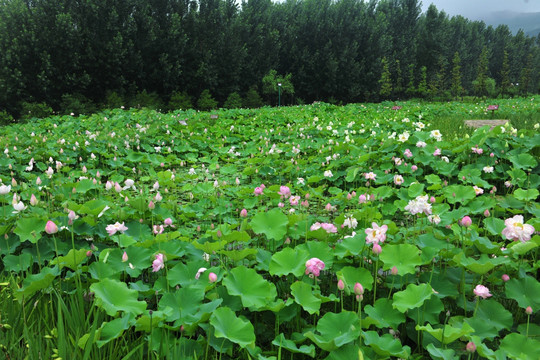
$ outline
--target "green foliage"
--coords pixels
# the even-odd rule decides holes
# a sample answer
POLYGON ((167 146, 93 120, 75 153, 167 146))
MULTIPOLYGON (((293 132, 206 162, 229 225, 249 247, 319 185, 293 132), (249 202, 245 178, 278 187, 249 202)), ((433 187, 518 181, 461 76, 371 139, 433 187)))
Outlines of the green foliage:
POLYGON ((488 49, 485 45, 478 60, 478 66, 476 79, 473 84, 475 91, 476 96, 483 97, 488 95, 488 86, 487 82, 488 76, 488 68, 489 64, 488 53, 488 49))
POLYGON ((1 110, 0 113, 0 126, 3 126, 11 124, 15 121, 12 115, 10 114, 5 110, 1 110))
POLYGON ((90 100, 83 95, 79 94, 62 94, 62 100, 60 104, 61 112, 65 114, 75 114, 73 115, 90 114, 96 112, 97 108, 90 100))
POLYGON ((204 111, 208 111, 214 109, 216 109, 218 104, 217 102, 212 96, 209 90, 205 89, 201 94, 198 100, 197 101, 197 108, 204 111))
POLYGON ((121 106, 125 106, 125 101, 122 96, 119 95, 116 91, 112 91, 107 94, 104 105, 107 109, 111 109, 120 108, 121 106))
POLYGON ((186 91, 179 92, 177 91, 172 94, 168 104, 167 106, 168 110, 172 111, 180 109, 185 110, 193 108, 192 99, 188 94, 186 91))
POLYGON ((264 105, 263 101, 258 92, 256 87, 252 86, 247 92, 243 101, 242 105, 247 108, 258 108, 263 106, 264 105))
POLYGON ((380 87, 379 94, 381 98, 386 99, 391 95, 392 91, 392 83, 391 76, 387 59, 384 57, 381 62, 382 62, 382 72, 381 77, 379 81, 380 87))
POLYGON ((284 94, 293 95, 295 92, 294 87, 292 83, 292 76, 290 73, 285 75, 285 76, 277 74, 277 70, 272 69, 262 78, 263 90, 263 94, 270 98, 275 98, 279 97, 279 92, 281 92, 281 96, 286 95, 284 94))
POLYGON ((236 92, 232 92, 228 97, 224 103, 224 108, 230 109, 241 108, 243 102, 241 96, 236 92))
POLYGON ((21 105, 21 118, 23 119, 40 118, 44 118, 49 116, 53 114, 53 109, 45 103, 37 103, 23 102, 21 105))
POLYGON ((155 110, 159 110, 163 108, 163 103, 158 94, 154 92, 147 92, 145 88, 145 90, 139 92, 132 98, 130 102, 130 106, 136 108, 146 108, 155 110))
POLYGON ((455 99, 459 98, 463 93, 462 81, 461 68, 461 60, 458 52, 455 52, 454 57, 452 63, 453 65, 452 70, 452 74, 451 93, 454 98, 455 99))

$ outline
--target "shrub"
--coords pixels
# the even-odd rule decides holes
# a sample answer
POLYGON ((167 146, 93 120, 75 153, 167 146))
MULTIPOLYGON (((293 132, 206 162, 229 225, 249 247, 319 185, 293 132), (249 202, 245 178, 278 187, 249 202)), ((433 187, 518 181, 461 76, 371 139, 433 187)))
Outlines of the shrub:
POLYGON ((95 104, 88 98, 81 94, 64 94, 61 101, 60 106, 61 110, 59 111, 64 114, 72 114, 76 115, 85 114, 91 114, 96 112, 97 108, 95 104))
POLYGON ((145 90, 141 92, 137 93, 131 102, 131 107, 138 108, 146 108, 155 110, 159 110, 164 108, 163 103, 161 99, 157 93, 153 92, 149 93, 145 90))
POLYGON ((242 106, 242 99, 240 95, 236 92, 232 92, 228 97, 224 104, 224 108, 230 109, 241 108, 242 106))
POLYGON ((53 115, 53 110, 50 106, 43 102, 42 103, 28 102, 23 102, 21 105, 21 119, 40 118, 44 118, 53 115))
POLYGON ((13 116, 6 111, 5 110, 1 110, 0 113, 0 126, 3 126, 8 125, 14 123, 14 119, 13 116))
POLYGON ((181 109, 182 110, 193 109, 192 98, 187 94, 186 90, 182 92, 174 92, 171 97, 168 104, 167 108, 169 111, 181 109))
POLYGON ((208 111, 217 108, 218 104, 216 100, 214 100, 209 90, 205 89, 201 94, 197 102, 197 108, 204 111, 208 111))
POLYGON ((105 100, 105 104, 104 104, 106 108, 111 109, 120 108, 121 106, 125 105, 125 101, 123 97, 118 94, 118 93, 114 91, 108 93, 105 100))
POLYGON ((256 86, 253 86, 247 91, 243 104, 244 107, 249 108, 258 108, 263 106, 263 102, 256 88, 256 86))

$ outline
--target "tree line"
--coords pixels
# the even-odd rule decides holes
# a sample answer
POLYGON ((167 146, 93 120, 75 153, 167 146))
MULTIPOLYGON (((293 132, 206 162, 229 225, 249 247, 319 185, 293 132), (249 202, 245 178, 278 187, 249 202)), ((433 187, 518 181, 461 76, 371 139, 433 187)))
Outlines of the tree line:
POLYGON ((540 65, 540 37, 528 37, 521 31, 514 35, 505 24, 495 27, 459 16, 450 17, 432 5, 422 14, 419 0, 288 0, 278 3, 267 0, 247 0, 240 4, 231 0, 0 0, 0 115, 6 117, 38 116, 39 112, 90 112, 104 107, 147 106, 167 110, 178 108, 253 107, 278 103, 293 104, 320 101, 340 103, 402 99, 417 97, 443 100, 467 95, 480 96, 507 96, 539 91, 540 65))

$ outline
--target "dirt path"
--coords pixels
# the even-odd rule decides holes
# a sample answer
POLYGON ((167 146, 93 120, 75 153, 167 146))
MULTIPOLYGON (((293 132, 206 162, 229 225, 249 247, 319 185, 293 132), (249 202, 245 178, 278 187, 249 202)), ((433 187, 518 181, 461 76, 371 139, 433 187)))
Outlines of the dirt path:
POLYGON ((509 120, 502 120, 498 119, 500 120, 465 120, 464 122, 466 126, 477 128, 487 125, 488 125, 492 128, 491 129, 497 126, 506 124, 509 120))

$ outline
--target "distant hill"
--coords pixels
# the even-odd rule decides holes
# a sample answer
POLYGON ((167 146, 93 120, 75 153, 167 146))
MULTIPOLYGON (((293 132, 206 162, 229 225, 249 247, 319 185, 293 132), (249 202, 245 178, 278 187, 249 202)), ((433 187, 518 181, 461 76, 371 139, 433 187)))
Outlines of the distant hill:
POLYGON ((514 35, 522 28, 526 35, 536 37, 540 32, 540 12, 532 13, 521 13, 509 11, 495 11, 479 16, 479 20, 483 20, 487 25, 491 25, 495 27, 502 24, 506 24, 514 35))

